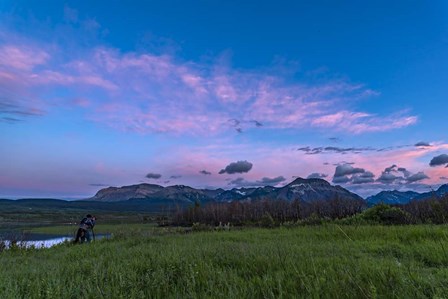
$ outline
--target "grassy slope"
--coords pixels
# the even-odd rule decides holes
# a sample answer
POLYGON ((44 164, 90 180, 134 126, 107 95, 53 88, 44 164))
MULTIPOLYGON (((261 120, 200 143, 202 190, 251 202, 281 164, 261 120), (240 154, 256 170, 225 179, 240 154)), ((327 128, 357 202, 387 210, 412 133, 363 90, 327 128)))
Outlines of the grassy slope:
POLYGON ((44 250, 11 251, 0 253, 0 298, 244 298, 428 298, 444 298, 448 292, 448 235, 445 226, 410 226, 398 227, 364 226, 358 227, 330 225, 326 226, 269 229, 250 229, 239 231, 143 236, 148 228, 142 227, 138 230, 127 231, 125 235, 116 232, 117 239, 106 240, 87 245, 76 246, 66 245, 44 250))

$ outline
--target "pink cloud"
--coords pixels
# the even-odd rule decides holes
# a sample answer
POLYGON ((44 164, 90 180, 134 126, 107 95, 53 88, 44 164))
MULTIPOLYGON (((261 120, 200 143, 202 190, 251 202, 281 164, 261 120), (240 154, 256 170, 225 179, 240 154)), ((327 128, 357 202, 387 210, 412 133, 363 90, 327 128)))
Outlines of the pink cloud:
POLYGON ((322 165, 320 157, 314 156, 304 156, 298 155, 296 151, 292 151, 291 148, 265 147, 260 147, 254 148, 250 145, 240 144, 236 145, 228 144, 225 140, 221 143, 202 147, 181 147, 174 151, 170 151, 168 159, 163 153, 155 163, 158 169, 163 169, 166 171, 182 175, 180 181, 184 184, 190 184, 197 187, 211 186, 227 188, 230 188, 226 179, 234 179, 241 177, 248 181, 256 181, 266 177, 275 177, 282 176, 286 177, 287 182, 292 181, 292 176, 300 176, 305 177, 318 170, 328 173, 332 167, 322 165), (240 160, 246 160, 253 163, 253 167, 248 173, 238 174, 217 174, 221 169, 225 168, 228 164, 240 160), (204 168, 212 174, 205 177, 199 173, 204 168))
POLYGON ((378 132, 391 130, 409 126, 415 124, 418 119, 416 116, 402 116, 401 113, 384 117, 380 117, 365 113, 345 111, 341 111, 339 112, 318 117, 312 121, 312 124, 319 127, 334 128, 341 131, 345 131, 355 133, 378 132))
POLYGON ((91 101, 87 100, 89 99, 83 98, 77 98, 73 100, 73 104, 75 104, 75 105, 80 107, 85 108, 89 107, 91 105, 91 101))
POLYGON ((319 117, 314 120, 313 120, 312 124, 319 126, 330 127, 332 127, 344 122, 350 126, 353 122, 363 118, 365 118, 369 116, 369 114, 363 113, 354 113, 347 111, 342 111, 332 114, 326 115, 319 117))
POLYGON ((0 65, 3 65, 4 67, 8 67, 14 70, 26 71, 30 71, 36 66, 45 64, 49 59, 50 55, 46 52, 40 49, 35 49, 22 46, 14 45, 5 45, 0 48, 0 65))
MULTIPOLYGON (((207 169, 218 169, 229 162, 250 157, 250 162, 254 165, 252 170, 247 174, 230 176, 233 178, 242 177, 249 181, 258 180, 265 176, 285 176, 289 182, 295 176, 307 177, 310 173, 317 172, 329 175, 326 179, 330 181, 335 171, 336 164, 341 162, 341 155, 337 153, 331 153, 325 154, 325 161, 330 162, 325 166, 321 155, 306 155, 293 150, 289 147, 282 148, 276 147, 258 147, 255 151, 252 147, 245 145, 217 145, 204 148, 192 148, 183 150, 184 155, 175 155, 175 160, 186 161, 213 161, 207 169)), ((427 184, 440 184, 445 182, 439 178, 448 176, 448 168, 429 168, 429 161, 434 154, 444 150, 448 150, 448 144, 440 143, 431 148, 421 149, 411 146, 379 152, 375 151, 367 151, 355 153, 345 153, 343 159, 355 163, 353 167, 359 167, 371 172, 378 178, 384 170, 394 164, 404 167, 413 174, 422 172, 430 177, 420 182, 427 184)), ((224 180, 219 181, 219 175, 208 177, 203 178, 207 183, 225 187, 228 183, 224 180)), ((378 185, 376 189, 371 189, 378 192, 389 187, 379 183, 373 183, 378 185)), ((199 167, 206 167, 207 163, 202 163, 199 167)), ((178 173, 183 173, 181 168, 178 173)))
POLYGON ((81 83, 85 83, 85 84, 99 87, 103 88, 107 90, 111 90, 113 91, 118 89, 118 87, 114 84, 106 80, 99 76, 80 75, 77 79, 77 81, 81 83))
POLYGON ((203 78, 199 77, 201 76, 196 76, 192 74, 187 73, 182 75, 181 76, 182 80, 186 83, 185 84, 189 86, 194 90, 196 94, 203 94, 208 93, 207 89, 204 87, 203 78))
POLYGON ((412 173, 423 172, 430 177, 422 182, 429 184, 437 184, 441 183, 440 176, 447 175, 448 173, 448 169, 434 169, 429 166, 429 161, 435 153, 448 149, 448 144, 444 143, 434 143, 434 146, 425 148, 420 148, 413 146, 398 148, 387 151, 383 151, 379 152, 375 151, 371 151, 355 154, 348 154, 343 157, 346 159, 355 163, 356 166, 364 168, 369 171, 373 172, 376 176, 377 179, 384 170, 384 169, 393 165, 397 165, 405 168, 412 173))
POLYGON ((228 122, 231 118, 246 123, 256 120, 268 128, 322 128, 355 133, 362 133, 384 131, 405 127, 416 123, 418 117, 402 112, 387 116, 378 116, 367 112, 347 110, 347 102, 378 94, 361 84, 354 84, 344 80, 327 81, 318 85, 307 82, 291 82, 269 72, 249 70, 236 70, 220 64, 209 65, 192 62, 183 62, 170 55, 139 54, 132 52, 122 53, 117 50, 103 47, 91 49, 73 60, 60 49, 54 49, 50 52, 36 46, 3 45, 0 49, 0 61, 4 63, 0 70, 0 86, 16 86, 18 91, 10 97, 9 102, 27 104, 20 100, 24 92, 34 95, 35 109, 48 106, 46 92, 53 87, 63 86, 68 88, 72 98, 89 97, 90 105, 85 107, 89 118, 117 129, 126 131, 180 133, 199 135, 217 134, 229 129, 228 122))

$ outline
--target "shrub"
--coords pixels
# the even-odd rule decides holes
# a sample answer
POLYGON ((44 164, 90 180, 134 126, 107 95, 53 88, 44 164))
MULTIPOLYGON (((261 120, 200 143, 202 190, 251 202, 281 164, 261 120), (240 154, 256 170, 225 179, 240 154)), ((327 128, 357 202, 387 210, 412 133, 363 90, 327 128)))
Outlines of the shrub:
POLYGON ((361 225, 365 225, 374 223, 374 224, 378 222, 375 222, 369 221, 365 219, 364 218, 362 213, 360 213, 352 216, 340 219, 336 219, 335 222, 336 224, 347 225, 353 225, 357 226, 361 225))
POLYGON ((382 224, 391 225, 408 224, 410 221, 410 214, 406 212, 399 208, 384 204, 380 204, 375 206, 364 211, 361 215, 363 219, 369 222, 379 223, 382 224))
POLYGON ((209 225, 200 223, 198 222, 194 222, 191 228, 191 230, 194 232, 205 231, 209 231, 213 230, 213 227, 209 225))
POLYGON ((316 213, 312 213, 310 216, 305 219, 301 221, 301 224, 306 225, 320 225, 324 223, 324 219, 321 217, 316 213))
POLYGON ((273 218, 269 212, 267 212, 261 217, 260 222, 260 226, 263 227, 267 228, 271 228, 275 226, 275 222, 273 218))

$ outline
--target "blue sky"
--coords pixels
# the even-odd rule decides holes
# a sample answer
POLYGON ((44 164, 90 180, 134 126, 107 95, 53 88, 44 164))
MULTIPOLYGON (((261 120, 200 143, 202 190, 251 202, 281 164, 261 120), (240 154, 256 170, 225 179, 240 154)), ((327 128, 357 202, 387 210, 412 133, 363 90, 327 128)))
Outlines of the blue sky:
POLYGON ((76 198, 90 196, 104 186, 119 186, 144 182, 166 185, 183 184, 204 188, 255 186, 265 183, 281 186, 297 177, 319 176, 365 196, 384 190, 392 189, 426 191, 448 181, 448 144, 446 133, 448 58, 448 4, 443 1, 271 1, 214 1, 44 1, 2 1, 0 7, 0 197, 47 197, 76 198), (228 166, 235 171, 220 172, 228 166))

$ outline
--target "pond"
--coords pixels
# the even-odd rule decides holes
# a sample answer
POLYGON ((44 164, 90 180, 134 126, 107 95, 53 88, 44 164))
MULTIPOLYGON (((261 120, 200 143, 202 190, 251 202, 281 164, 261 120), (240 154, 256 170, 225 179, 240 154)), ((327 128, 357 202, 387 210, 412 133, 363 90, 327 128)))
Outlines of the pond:
MULTIPOLYGON (((30 248, 32 247, 37 248, 49 248, 67 241, 73 241, 74 237, 72 236, 66 236, 43 234, 30 234, 28 235, 19 237, 17 236, 4 236, 0 235, 0 242, 4 241, 3 242, 7 248, 10 246, 11 240, 15 240, 15 242, 19 247, 30 248)), ((111 234, 99 234, 95 236, 95 240, 98 240, 111 237, 111 234)))

